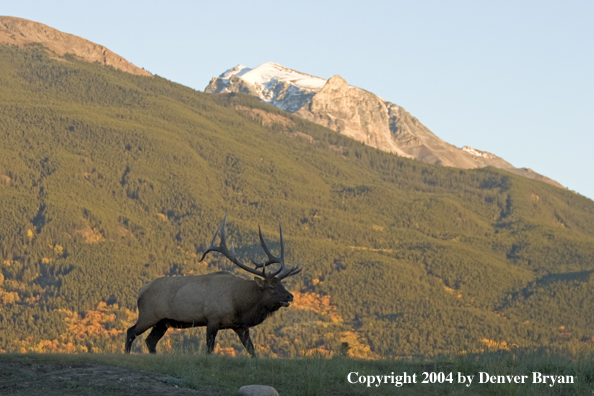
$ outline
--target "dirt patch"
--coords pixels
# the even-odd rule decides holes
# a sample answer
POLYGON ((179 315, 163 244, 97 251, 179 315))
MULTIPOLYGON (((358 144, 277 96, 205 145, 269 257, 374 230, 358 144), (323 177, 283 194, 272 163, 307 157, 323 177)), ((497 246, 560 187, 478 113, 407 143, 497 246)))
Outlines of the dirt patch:
POLYGON ((0 360, 0 394, 5 395, 49 396, 104 395, 151 396, 155 395, 182 396, 202 396, 220 394, 215 392, 193 390, 186 387, 182 380, 172 377, 146 371, 92 363, 48 361, 26 357, 18 357, 2 356, 0 360))
POLYGON ((86 242, 90 244, 100 242, 105 240, 104 236, 96 229, 92 229, 88 224, 85 228, 78 230, 75 231, 75 233, 81 234, 85 239, 86 242))

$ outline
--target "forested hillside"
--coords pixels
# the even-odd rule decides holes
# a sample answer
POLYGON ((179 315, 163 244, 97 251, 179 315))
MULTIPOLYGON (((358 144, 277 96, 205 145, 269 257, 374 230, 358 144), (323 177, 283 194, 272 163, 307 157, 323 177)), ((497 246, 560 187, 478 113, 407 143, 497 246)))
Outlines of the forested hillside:
MULTIPOLYGON (((207 95, 157 77, 134 76, 108 67, 78 61, 72 56, 52 58, 37 45, 23 49, 0 45, 0 351, 123 351, 125 329, 136 320, 136 291, 154 277, 209 273, 223 269, 249 275, 214 253, 206 264, 197 262, 226 212, 229 236, 241 256, 261 255, 257 235, 259 223, 273 248, 278 248, 278 221, 283 223, 289 264, 301 260, 304 272, 286 280, 296 302, 255 328, 252 337, 261 356, 295 356, 342 353, 365 358, 420 355, 509 347, 592 348, 594 337, 594 202, 575 193, 494 169, 464 170, 434 166, 387 154, 239 94, 207 95)), ((159 349, 202 349, 204 329, 168 332, 159 349)), ((220 353, 244 353, 234 333, 219 333, 220 353)), ((135 342, 137 352, 145 346, 135 342)))

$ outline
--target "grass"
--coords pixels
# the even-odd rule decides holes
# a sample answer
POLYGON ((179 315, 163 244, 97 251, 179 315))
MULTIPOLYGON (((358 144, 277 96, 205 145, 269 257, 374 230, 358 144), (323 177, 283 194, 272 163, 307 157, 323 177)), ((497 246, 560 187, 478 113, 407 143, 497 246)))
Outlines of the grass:
MULTIPOLYGON (((62 362, 90 362, 150 371, 159 376, 168 376, 177 384, 222 395, 236 394, 238 387, 251 384, 263 384, 272 386, 282 395, 308 396, 355 395, 392 395, 398 392, 414 395, 594 395, 594 355, 588 351, 575 357, 538 351, 526 351, 516 350, 489 353, 461 355, 428 361, 414 360, 388 360, 366 361, 339 357, 328 359, 316 357, 297 359, 257 359, 185 354, 141 355, 106 354, 66 355, 53 354, 39 355, 27 355, 35 359, 58 360, 62 362), (560 376, 565 380, 572 379, 574 383, 565 384, 533 383, 533 372, 549 375, 560 376), (503 379, 507 383, 494 383, 481 381, 480 372, 503 379), (393 383, 406 372, 409 382, 398 387, 393 383), (471 384, 458 382, 463 376, 474 376, 471 384), (376 376, 384 376, 380 385, 376 376), (514 379, 520 381, 524 375, 524 383, 515 383, 514 379), (373 376, 373 383, 368 384, 373 376), (409 383, 414 379, 416 383, 409 383)), ((0 360, 12 355, 0 355, 0 360)))

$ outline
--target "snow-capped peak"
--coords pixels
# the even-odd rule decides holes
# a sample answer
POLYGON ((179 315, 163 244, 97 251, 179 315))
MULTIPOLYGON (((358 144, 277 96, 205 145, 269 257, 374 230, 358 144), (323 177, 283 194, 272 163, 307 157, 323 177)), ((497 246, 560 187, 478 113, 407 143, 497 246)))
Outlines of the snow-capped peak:
POLYGON ((233 75, 241 76, 244 74, 252 70, 252 69, 249 68, 243 65, 239 64, 239 65, 227 70, 218 77, 221 79, 227 80, 233 75))
POLYGON ((263 85, 274 81, 287 83, 308 91, 318 91, 323 87, 327 80, 325 79, 313 76, 290 69, 273 62, 268 62, 255 67, 257 68, 250 69, 242 65, 239 65, 223 74, 230 76, 226 77, 221 76, 221 78, 229 78, 232 73, 243 78, 243 80, 249 83, 257 85, 263 85))
POLYGON ((213 80, 206 88, 205 92, 215 93, 220 92, 229 92, 229 86, 244 84, 240 91, 245 92, 246 90, 263 101, 290 112, 295 112, 311 99, 315 94, 323 88, 327 80, 293 70, 273 62, 267 62, 252 69, 242 65, 235 66, 221 74, 218 79, 213 80), (239 80, 230 81, 233 76, 238 76, 239 80))

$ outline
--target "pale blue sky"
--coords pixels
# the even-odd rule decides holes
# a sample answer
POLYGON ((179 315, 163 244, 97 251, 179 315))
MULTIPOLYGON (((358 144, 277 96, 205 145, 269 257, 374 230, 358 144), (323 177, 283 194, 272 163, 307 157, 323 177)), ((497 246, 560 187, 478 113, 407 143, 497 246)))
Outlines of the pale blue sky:
POLYGON ((459 147, 466 145, 498 155, 517 167, 528 167, 593 200, 594 196, 594 48, 594 0, 546 1, 446 1, 302 1, 294 2, 262 1, 110 1, 19 0, 0 5, 0 14, 30 19, 103 45, 137 65, 168 79, 202 91, 211 78, 240 63, 252 67, 271 60, 293 69, 325 78, 339 74, 351 84, 368 90, 403 107, 441 138, 459 147))

